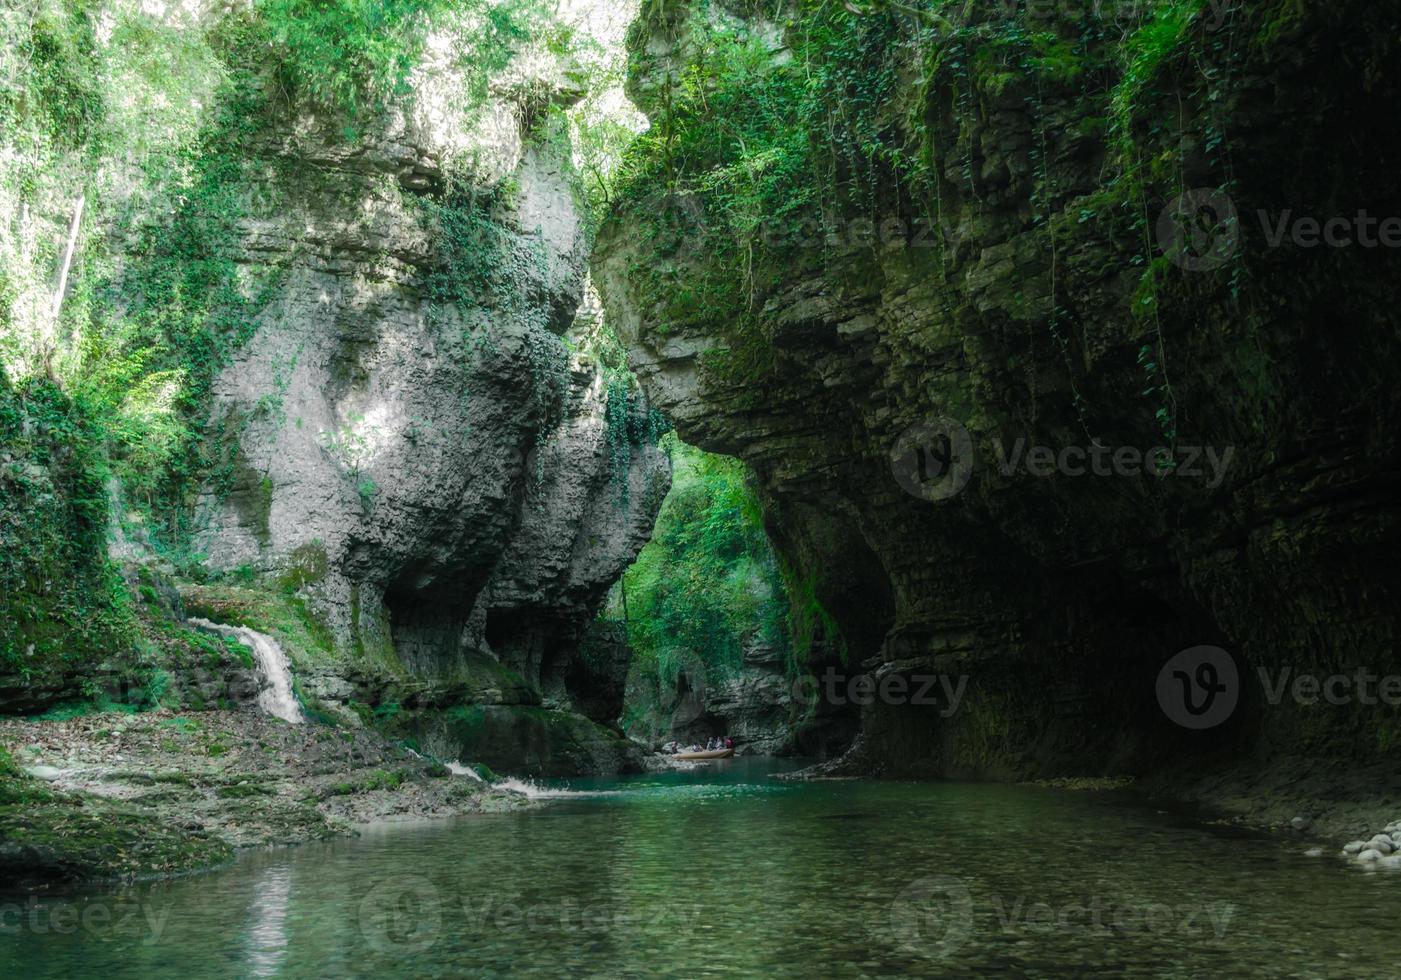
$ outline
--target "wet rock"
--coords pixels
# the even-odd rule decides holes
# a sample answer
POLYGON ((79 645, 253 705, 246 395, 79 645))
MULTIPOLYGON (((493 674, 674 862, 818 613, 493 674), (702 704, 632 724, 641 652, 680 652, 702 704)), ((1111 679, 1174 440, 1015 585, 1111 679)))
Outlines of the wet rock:
POLYGON ((128 716, 124 731, 126 763, 115 773, 94 762, 109 739, 110 716, 88 716, 61 722, 0 720, 0 743, 33 745, 37 769, 61 753, 72 753, 78 761, 49 786, 35 787, 17 804, 0 800, 0 878, 8 882, 21 870, 27 877, 79 880, 97 876, 132 877, 181 873, 224 861, 236 848, 322 839, 352 832, 357 824, 403 815, 444 816, 519 805, 519 801, 475 782, 442 778, 446 770, 370 731, 337 731, 320 726, 292 726, 254 711, 215 711, 177 716, 165 710, 128 716))

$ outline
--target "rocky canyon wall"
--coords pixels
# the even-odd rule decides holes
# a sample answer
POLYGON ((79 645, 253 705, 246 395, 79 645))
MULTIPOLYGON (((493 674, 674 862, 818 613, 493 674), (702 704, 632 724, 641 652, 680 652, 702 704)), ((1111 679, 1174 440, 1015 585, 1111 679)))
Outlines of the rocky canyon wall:
POLYGON ((1398 398, 1389 374, 1397 356, 1395 248, 1319 245, 1271 230, 1298 220, 1401 215, 1397 143, 1376 129, 1396 97, 1394 31, 1357 32, 1380 15, 1363 4, 1038 5, 1038 11, 975 5, 937 17, 884 5, 849 10, 837 28, 813 11, 726 3, 670 5, 633 28, 631 94, 653 121, 655 179, 618 205, 594 255, 594 276, 644 387, 688 442, 749 461, 764 491, 770 536, 839 625, 855 674, 904 678, 878 697, 837 684, 838 698, 862 698, 863 733, 847 760, 852 770, 1014 778, 1120 775, 1317 755, 1375 764, 1396 744, 1401 718, 1387 702, 1335 704, 1269 696, 1278 677, 1397 674, 1398 398), (688 90, 686 78, 718 76, 724 50, 743 50, 778 84, 823 88, 827 104, 801 139, 833 139, 870 102, 866 143, 781 179, 805 205, 738 216, 714 187, 763 186, 777 162, 727 134, 742 104, 755 120, 778 104, 724 89, 688 90), (1177 652, 1202 645, 1223 648, 1239 679, 1235 711, 1202 731, 1180 725, 1157 692, 1159 673, 1177 652), (710 124, 733 157, 689 158, 684 127, 704 126, 710 124), (852 43, 829 64, 801 60, 817 30, 844 31, 852 43), (937 677, 962 694, 912 703, 918 680, 937 677), (666 120, 689 97, 684 126, 666 120))
MULTIPOLYGON (((150 414, 188 415, 189 447, 166 471, 141 473, 128 450, 92 433, 87 455, 122 454, 110 481, 112 556, 123 563, 140 612, 181 623, 186 612, 275 632, 291 657, 299 694, 314 714, 387 725, 445 758, 468 758, 509 771, 546 773, 626 767, 635 754, 616 727, 623 678, 582 676, 574 660, 608 588, 644 544, 670 480, 667 458, 634 417, 646 403, 610 381, 575 333, 591 240, 563 111, 584 95, 579 65, 472 9, 415 18, 400 38, 408 73, 379 103, 362 93, 346 104, 344 79, 310 61, 340 43, 309 52, 263 20, 271 12, 195 4, 162 13, 117 1, 42 25, 87 52, 70 70, 136 75, 94 87, 115 105, 178 106, 181 129, 159 130, 156 108, 108 138, 125 156, 94 139, 73 152, 92 188, 73 292, 93 299, 90 330, 116 356, 144 343, 146 361, 171 368, 142 381, 167 387, 150 414), (608 412, 610 389, 629 408, 608 412)), ((55 664, 45 700, 76 696, 89 663, 55 664)), ((65 189, 42 184, 52 234, 64 227, 65 189)), ((33 431, 34 395, 27 393, 14 428, 33 431)), ((36 689, 37 663, 15 686, 36 689)))
MULTIPOLYGON (((635 446, 618 472, 605 419, 607 390, 601 367, 563 342, 582 299, 588 243, 565 138, 534 125, 553 101, 578 97, 556 64, 528 65, 491 84, 489 101, 466 117, 434 104, 458 85, 449 66, 427 62, 415 71, 416 88, 370 135, 348 142, 332 128, 274 131, 260 148, 286 176, 274 210, 248 216, 240 228, 250 256, 279 270, 280 287, 258 319, 256 334, 215 380, 211 430, 223 431, 230 481, 206 485, 198 504, 196 540, 215 568, 250 566, 263 576, 293 576, 338 642, 357 657, 430 683, 436 698, 499 720, 494 750, 479 751, 465 733, 463 753, 511 769, 515 726, 549 728, 555 720, 504 709, 539 705, 542 679, 565 673, 604 593, 645 542, 668 481, 665 455, 654 445, 635 446), (451 262, 451 249, 474 249, 475 269, 451 262)), ((530 769, 577 768, 536 745, 527 751, 530 769)), ((586 720, 570 715, 567 725, 589 729, 586 720)))

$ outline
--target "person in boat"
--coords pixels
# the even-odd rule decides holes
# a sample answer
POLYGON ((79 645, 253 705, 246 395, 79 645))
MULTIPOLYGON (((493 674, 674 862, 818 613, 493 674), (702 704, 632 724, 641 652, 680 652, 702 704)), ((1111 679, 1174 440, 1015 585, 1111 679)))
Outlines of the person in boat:
POLYGON ((724 739, 724 743, 723 747, 726 749, 733 749, 734 745, 733 739, 727 735, 724 739))

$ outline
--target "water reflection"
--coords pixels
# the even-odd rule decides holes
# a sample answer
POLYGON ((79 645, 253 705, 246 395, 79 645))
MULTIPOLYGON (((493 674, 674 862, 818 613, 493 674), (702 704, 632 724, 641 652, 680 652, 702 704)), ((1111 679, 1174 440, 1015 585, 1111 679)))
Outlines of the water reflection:
POLYGON ((291 868, 285 865, 269 867, 255 880, 245 943, 248 974, 253 977, 276 977, 286 957, 288 944, 287 923, 292 877, 291 868))
MULTIPOLYGON (((1393 927, 1397 876, 1362 875, 1338 861, 1306 858, 1300 842, 1265 836, 1239 839, 1116 797, 1012 786, 853 782, 796 784, 769 779, 763 767, 738 761, 705 771, 574 783, 538 810, 375 829, 354 840, 248 855, 225 872, 128 890, 106 931, 29 927, 0 936, 0 976, 125 978, 378 976, 382 977, 737 976, 796 977, 951 976, 1387 976, 1401 960, 1401 934, 1393 927)), ((115 899, 97 890, 84 896, 46 897, 43 924, 63 903, 86 906, 115 899)))

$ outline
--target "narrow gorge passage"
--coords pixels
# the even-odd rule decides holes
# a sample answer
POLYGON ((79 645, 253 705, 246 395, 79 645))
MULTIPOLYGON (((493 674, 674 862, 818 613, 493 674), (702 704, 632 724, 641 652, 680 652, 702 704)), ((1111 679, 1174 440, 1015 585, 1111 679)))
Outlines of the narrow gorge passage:
POLYGON ((1401 247, 1401 148, 1384 125, 1397 101, 1398 13, 1384 4, 1217 0, 1006 2, 780 0, 189 0, 9 0, 0 18, 0 964, 16 976, 1401 976, 1392 898, 1401 882, 1401 706, 1396 249, 1401 247))

